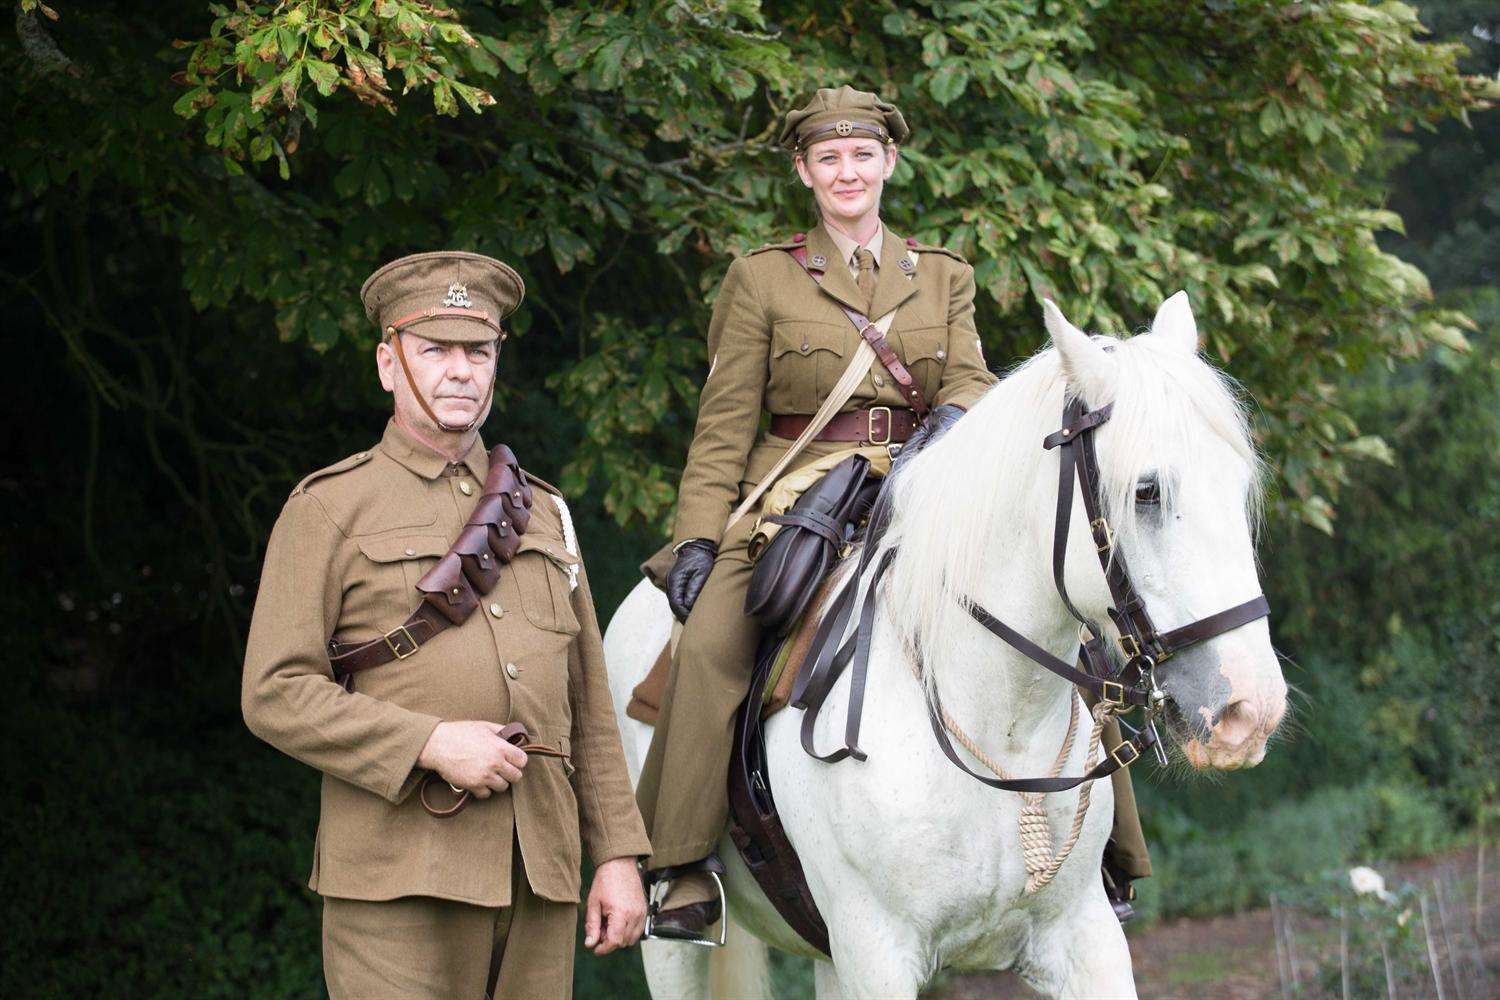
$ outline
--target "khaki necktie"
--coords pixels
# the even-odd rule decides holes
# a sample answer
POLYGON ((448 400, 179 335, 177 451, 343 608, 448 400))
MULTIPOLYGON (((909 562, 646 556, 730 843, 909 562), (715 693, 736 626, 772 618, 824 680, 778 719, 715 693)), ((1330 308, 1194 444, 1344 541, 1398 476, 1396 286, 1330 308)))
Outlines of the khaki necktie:
POLYGON ((867 313, 871 305, 875 288, 874 259, 873 254, 867 248, 858 248, 855 253, 857 268, 857 286, 864 297, 867 313))

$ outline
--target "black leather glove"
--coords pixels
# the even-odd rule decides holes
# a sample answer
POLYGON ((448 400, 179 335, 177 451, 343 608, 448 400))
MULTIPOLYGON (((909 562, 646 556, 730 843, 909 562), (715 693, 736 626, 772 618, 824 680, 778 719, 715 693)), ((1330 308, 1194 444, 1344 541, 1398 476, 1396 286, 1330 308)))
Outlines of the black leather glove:
POLYGON ((894 475, 907 459, 937 439, 965 414, 966 410, 954 404, 945 404, 932 409, 925 420, 902 446, 892 465, 891 474, 894 475))
POLYGON ((706 539, 693 539, 683 543, 677 551, 677 558, 668 574, 666 591, 672 614, 681 622, 685 622, 712 570, 717 553, 717 545, 706 539))

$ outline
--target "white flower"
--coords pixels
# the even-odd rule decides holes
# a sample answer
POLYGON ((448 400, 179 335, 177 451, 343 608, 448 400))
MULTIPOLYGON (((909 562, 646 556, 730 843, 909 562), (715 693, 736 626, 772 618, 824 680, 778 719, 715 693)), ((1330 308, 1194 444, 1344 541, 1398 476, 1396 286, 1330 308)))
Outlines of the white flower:
POLYGON ((1374 895, 1387 903, 1392 902, 1394 897, 1386 888, 1385 881, 1379 873, 1370 867, 1359 866, 1349 870, 1348 874, 1351 886, 1356 893, 1362 895, 1374 895))

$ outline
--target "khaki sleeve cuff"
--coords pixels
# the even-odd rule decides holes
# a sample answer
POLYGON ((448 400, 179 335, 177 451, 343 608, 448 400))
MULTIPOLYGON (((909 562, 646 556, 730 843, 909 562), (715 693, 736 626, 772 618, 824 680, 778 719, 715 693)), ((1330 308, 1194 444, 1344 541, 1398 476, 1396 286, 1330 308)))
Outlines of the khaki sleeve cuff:
POLYGON ((398 805, 404 802, 416 789, 427 773, 417 767, 417 760, 435 728, 444 720, 436 717, 414 713, 406 737, 402 742, 394 762, 392 782, 384 794, 387 800, 398 805))

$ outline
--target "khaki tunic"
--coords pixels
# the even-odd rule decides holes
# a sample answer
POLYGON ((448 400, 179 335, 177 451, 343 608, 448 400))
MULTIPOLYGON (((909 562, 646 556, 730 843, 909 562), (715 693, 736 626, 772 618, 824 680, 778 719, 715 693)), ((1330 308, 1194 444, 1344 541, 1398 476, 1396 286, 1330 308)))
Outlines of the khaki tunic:
POLYGON ((515 558, 469 620, 434 637, 413 656, 356 675, 353 694, 333 680, 325 644, 332 635, 352 640, 372 639, 402 623, 419 602, 415 584, 449 548, 478 501, 489 463, 480 443, 456 467, 391 423, 379 444, 309 477, 292 493, 272 533, 248 642, 241 695, 248 727, 272 745, 323 772, 321 812, 310 887, 325 896, 374 901, 418 894, 497 908, 512 903, 512 845, 518 841, 526 879, 538 898, 576 903, 583 845, 594 863, 650 851, 627 777, 588 581, 579 559, 565 547, 562 517, 551 487, 538 481, 529 529, 515 558), (444 820, 427 815, 414 792, 425 773, 414 768, 417 757, 439 720, 523 722, 535 740, 568 750, 570 761, 533 755, 516 785, 444 820))
MULTIPOLYGON (((848 258, 821 224, 807 235, 808 256, 823 255, 829 263, 820 286, 783 250, 797 244, 770 245, 738 259, 729 267, 715 305, 707 339, 713 361, 701 396, 695 433, 680 488, 673 542, 702 537, 717 543, 742 487, 763 478, 792 442, 760 431, 760 413, 813 415, 841 376, 861 338, 839 304, 864 312, 867 304, 848 268, 838 263, 848 258)), ((974 271, 957 253, 924 245, 912 247, 887 228, 882 231, 876 287, 868 315, 875 320, 899 306, 887 338, 933 406, 951 403, 968 408, 996 380, 986 367, 974 321, 974 271), (899 265, 910 249, 918 259, 911 277, 899 265)), ((878 405, 905 406, 898 387, 877 359, 842 411, 878 405)), ((849 445, 839 442, 812 442, 793 467, 849 445)))

